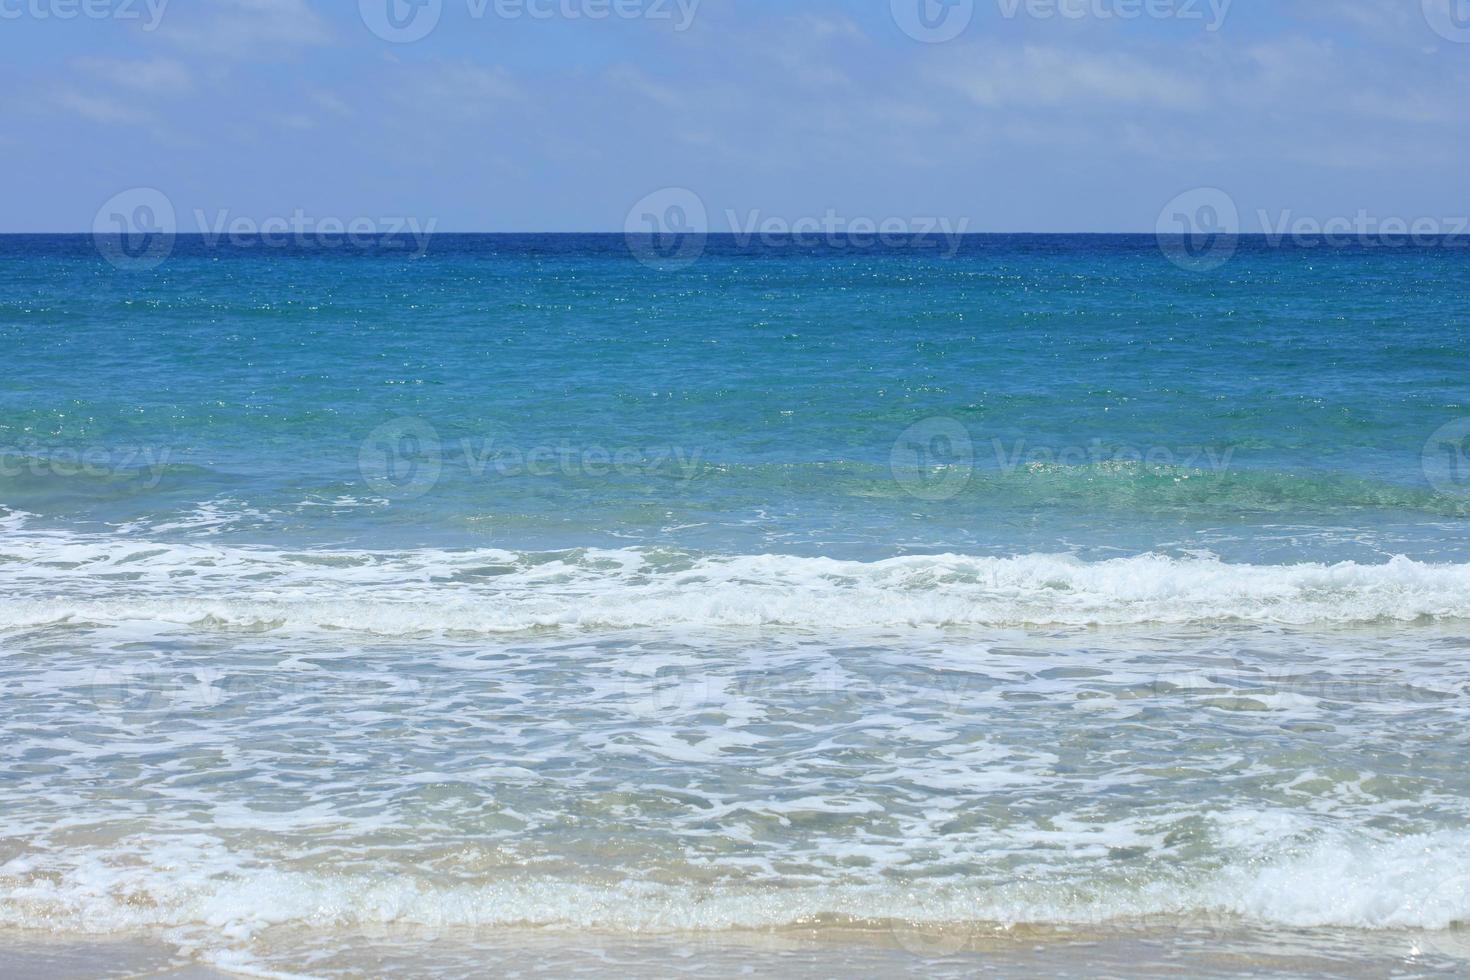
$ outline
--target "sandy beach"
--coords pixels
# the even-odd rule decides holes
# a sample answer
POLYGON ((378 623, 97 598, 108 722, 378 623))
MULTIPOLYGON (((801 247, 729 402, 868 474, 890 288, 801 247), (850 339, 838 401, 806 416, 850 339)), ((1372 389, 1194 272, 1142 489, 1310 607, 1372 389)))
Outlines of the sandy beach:
POLYGON ((652 978, 671 976, 848 977, 968 977, 977 975, 1086 978, 1291 976, 1301 978, 1435 977, 1458 974, 1470 961, 1470 934, 1384 933, 1368 937, 1327 930, 1223 932, 1216 928, 1126 929, 1095 933, 1029 929, 992 930, 978 936, 965 930, 899 928, 791 929, 767 934, 637 937, 508 930, 492 935, 449 931, 438 936, 385 930, 331 938, 282 935, 263 945, 261 954, 222 964, 203 963, 157 940, 125 939, 82 941, 37 935, 0 937, 0 975, 49 980, 144 977, 189 980, 235 976, 442 977, 574 975, 652 978))

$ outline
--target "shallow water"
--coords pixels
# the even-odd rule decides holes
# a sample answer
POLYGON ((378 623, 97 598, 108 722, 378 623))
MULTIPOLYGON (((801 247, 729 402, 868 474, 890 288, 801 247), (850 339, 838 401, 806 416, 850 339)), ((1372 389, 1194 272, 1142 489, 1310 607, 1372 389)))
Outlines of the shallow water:
MULTIPOLYGON (((0 405, 0 931, 15 941, 163 943, 171 962, 293 973, 362 973, 368 947, 412 970, 454 972, 491 955, 581 969, 617 948, 652 973, 683 956, 720 973, 761 937, 820 932, 814 970, 920 970, 932 955, 1030 972, 1129 970, 1196 943, 1192 971, 1415 972, 1459 968, 1470 911, 1470 779, 1463 765, 1470 671, 1470 423, 1466 273, 1443 249, 1306 253, 1250 246, 1221 274, 1188 272, 1134 239, 977 239, 953 259, 715 249, 688 271, 658 273, 599 239, 449 239, 423 257, 218 250, 189 244, 151 273, 113 269, 77 239, 0 239, 0 340, 11 374, 0 405)), ((771 973, 792 964, 769 950, 752 962, 771 973)))

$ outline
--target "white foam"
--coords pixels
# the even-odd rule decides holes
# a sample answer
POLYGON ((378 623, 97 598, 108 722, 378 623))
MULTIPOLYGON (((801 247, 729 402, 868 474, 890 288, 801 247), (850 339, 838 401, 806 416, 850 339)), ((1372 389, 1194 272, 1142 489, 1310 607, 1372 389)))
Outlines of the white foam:
POLYGON ((875 880, 708 886, 627 881, 615 884, 540 877, 458 882, 411 873, 378 876, 274 867, 256 856, 232 853, 216 841, 197 835, 166 841, 136 837, 109 851, 74 851, 65 857, 66 870, 19 859, 0 866, 0 925, 65 933, 108 934, 151 928, 205 927, 213 934, 239 944, 274 926, 303 926, 316 929, 387 925, 437 928, 530 926, 656 933, 773 928, 825 918, 939 923, 1100 925, 1164 916, 1193 920, 1219 916, 1271 926, 1441 930, 1470 922, 1470 831, 1446 831, 1422 836, 1382 839, 1342 834, 1263 860, 1241 851, 1221 870, 1187 879, 1160 865, 1149 878, 1121 882, 1031 875, 998 884, 956 885, 930 879, 922 889, 875 880))
POLYGON ((1381 564, 1240 565, 1205 557, 1180 558, 1153 554, 1095 562, 1042 553, 1004 558, 941 555, 862 562, 777 555, 705 557, 635 549, 534 554, 493 550, 315 551, 308 553, 207 543, 165 543, 129 537, 27 532, 11 526, 0 542, 0 629, 71 622, 108 623, 144 621, 218 628, 349 630, 391 636, 452 633, 501 634, 540 629, 570 630, 776 626, 820 631, 940 627, 1111 626, 1236 621, 1300 626, 1470 618, 1470 565, 1431 564, 1398 557, 1381 564))
POLYGON ((1226 880, 1219 907, 1267 923, 1299 927, 1340 926, 1377 929, 1400 928, 1443 929, 1470 922, 1470 833, 1455 831, 1376 842, 1340 835, 1306 848, 1290 858, 1255 870, 1236 869, 1226 880))

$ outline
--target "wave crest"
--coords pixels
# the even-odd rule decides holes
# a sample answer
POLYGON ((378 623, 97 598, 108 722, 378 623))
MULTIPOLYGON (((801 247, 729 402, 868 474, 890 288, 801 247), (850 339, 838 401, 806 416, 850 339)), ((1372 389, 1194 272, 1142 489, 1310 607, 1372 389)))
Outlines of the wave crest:
POLYGON ((638 549, 532 553, 485 550, 339 551, 300 553, 263 548, 157 543, 121 537, 11 533, 0 544, 0 630, 60 624, 144 621, 228 629, 344 630, 388 636, 673 628, 777 627, 816 631, 900 630, 921 627, 1075 627, 1238 622, 1300 626, 1345 625, 1470 618, 1470 565, 1425 563, 1399 556, 1381 564, 1248 565, 1153 554, 1091 562, 1064 555, 1030 554, 1004 558, 942 555, 864 562, 780 555, 727 556, 638 549))

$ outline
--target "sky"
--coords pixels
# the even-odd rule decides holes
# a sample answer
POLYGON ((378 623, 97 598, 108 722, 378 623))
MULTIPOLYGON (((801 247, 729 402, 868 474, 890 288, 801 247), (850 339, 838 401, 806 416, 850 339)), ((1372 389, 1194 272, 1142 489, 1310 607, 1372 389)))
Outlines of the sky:
POLYGON ((1470 0, 54 0, 0 0, 0 174, 6 200, 0 232, 92 231, 108 204, 144 190, 169 202, 181 233, 277 219, 411 221, 439 231, 623 231, 647 203, 693 202, 710 231, 749 230, 759 222, 946 221, 970 231, 1154 231, 1178 197, 1223 191, 1246 232, 1304 217, 1452 221, 1470 213, 1470 0))

